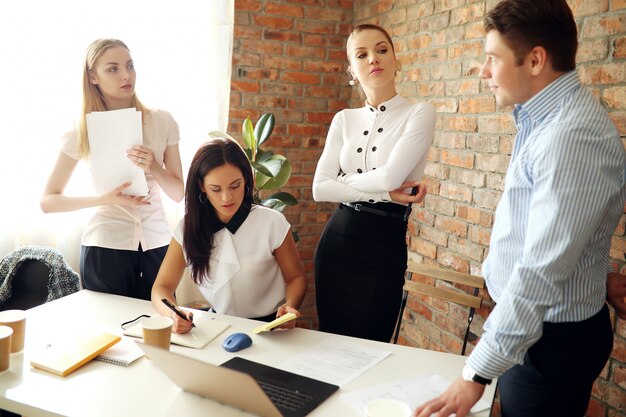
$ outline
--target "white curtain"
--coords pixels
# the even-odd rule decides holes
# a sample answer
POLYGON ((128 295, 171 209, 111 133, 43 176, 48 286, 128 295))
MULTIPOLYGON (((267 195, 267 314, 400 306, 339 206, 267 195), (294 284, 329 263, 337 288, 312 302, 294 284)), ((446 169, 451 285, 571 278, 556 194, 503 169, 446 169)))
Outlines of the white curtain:
MULTIPOLYGON (((92 213, 88 210, 44 215, 39 208, 39 201, 46 181, 59 152, 59 139, 64 132, 71 129, 80 109, 82 67, 86 48, 94 39, 108 37, 120 38, 129 46, 137 69, 137 94, 146 105, 170 111, 180 126, 181 138, 180 146, 184 175, 196 148, 208 138, 207 133, 213 130, 226 131, 229 101, 234 13, 234 0, 188 0, 181 2, 150 0, 91 2, 80 0, 23 0, 0 4, 0 154, 0 176, 2 195, 0 206, 0 258, 19 246, 30 244, 46 245, 58 248, 77 271, 82 229, 92 213)), ((67 195, 87 195, 92 193, 90 173, 81 161, 74 173, 66 191, 67 195)), ((183 212, 183 205, 173 203, 164 196, 172 229, 183 212)))

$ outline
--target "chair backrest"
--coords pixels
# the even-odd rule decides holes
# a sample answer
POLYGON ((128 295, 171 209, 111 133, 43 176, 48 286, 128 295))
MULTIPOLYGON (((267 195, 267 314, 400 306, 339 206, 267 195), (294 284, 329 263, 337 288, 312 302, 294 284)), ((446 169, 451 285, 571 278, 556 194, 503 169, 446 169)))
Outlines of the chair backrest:
POLYGON ((10 296, 0 309, 3 310, 18 309, 25 310, 39 305, 45 303, 48 296, 48 288, 50 269, 45 263, 35 259, 29 259, 24 261, 20 264, 12 281, 11 292, 10 296))
POLYGON ((438 298, 445 301, 451 302, 465 306, 469 308, 468 319, 463 341, 461 355, 465 354, 470 328, 476 308, 480 308, 482 304, 482 299, 478 294, 479 290, 485 287, 484 279, 482 277, 445 269, 436 266, 432 266, 409 261, 407 266, 402 303, 394 335, 393 343, 397 343, 403 317, 409 293, 420 294, 438 298), (450 284, 460 284, 473 288, 472 294, 446 287, 436 285, 438 280, 446 282, 450 284), (424 276, 435 280, 435 286, 413 281, 413 274, 424 276))
POLYGON ((42 246, 23 246, 6 255, 0 262, 0 311, 12 308, 27 309, 43 303, 48 302, 80 290, 80 277, 65 261, 61 253, 53 248, 42 246))

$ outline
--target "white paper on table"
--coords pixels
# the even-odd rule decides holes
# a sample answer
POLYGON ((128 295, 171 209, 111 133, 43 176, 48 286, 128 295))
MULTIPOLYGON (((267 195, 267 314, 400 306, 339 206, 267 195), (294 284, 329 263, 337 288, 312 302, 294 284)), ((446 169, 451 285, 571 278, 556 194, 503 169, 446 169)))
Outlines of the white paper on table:
POLYGON ((374 366, 388 356, 392 352, 375 349, 352 342, 327 339, 308 349, 292 356, 276 366, 282 369, 294 373, 340 386, 344 385, 374 366))
POLYGON ((141 113, 134 108, 116 110, 99 112, 92 112, 86 115, 86 121, 90 148, 89 157, 95 189, 100 194, 107 193, 127 181, 131 181, 131 185, 124 190, 124 194, 141 196, 145 196, 149 193, 144 171, 132 163, 128 158, 126 152, 132 145, 143 144, 141 113))
MULTIPOLYGON (((451 382, 437 374, 429 373, 423 373, 400 380, 396 380, 388 383, 366 388, 359 390, 341 394, 341 398, 350 405, 353 409, 359 413, 363 413, 366 404, 370 401, 379 398, 391 398, 406 403, 413 410, 419 405, 440 395, 447 389, 451 382)), ((471 408, 471 413, 477 413, 490 407, 489 402, 481 399, 471 408)))

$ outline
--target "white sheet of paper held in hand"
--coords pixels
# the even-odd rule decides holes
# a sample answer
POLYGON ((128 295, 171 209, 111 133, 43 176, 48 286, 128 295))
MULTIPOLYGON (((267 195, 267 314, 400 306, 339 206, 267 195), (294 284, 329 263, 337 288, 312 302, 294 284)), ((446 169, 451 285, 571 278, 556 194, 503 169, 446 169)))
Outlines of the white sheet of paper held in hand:
POLYGON ((149 193, 144 171, 132 163, 127 156, 127 149, 134 145, 143 143, 141 113, 134 108, 124 109, 100 112, 93 112, 86 115, 86 121, 89 139, 90 153, 89 158, 95 189, 100 195, 109 192, 127 181, 131 181, 131 186, 124 190, 124 194, 140 196, 145 196, 149 193))

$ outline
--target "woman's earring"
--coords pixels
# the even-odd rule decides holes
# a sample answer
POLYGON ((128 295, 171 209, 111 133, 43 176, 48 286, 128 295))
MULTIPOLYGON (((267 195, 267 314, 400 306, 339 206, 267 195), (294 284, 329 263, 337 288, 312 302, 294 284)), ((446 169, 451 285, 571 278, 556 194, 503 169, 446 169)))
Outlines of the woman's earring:
POLYGON ((350 79, 349 81, 349 85, 352 86, 354 86, 356 84, 356 80, 354 79, 350 79))
POLYGON ((201 204, 206 204, 207 201, 206 196, 202 191, 198 196, 198 199, 201 204), (202 199, 203 195, 205 196, 204 200, 202 199))

